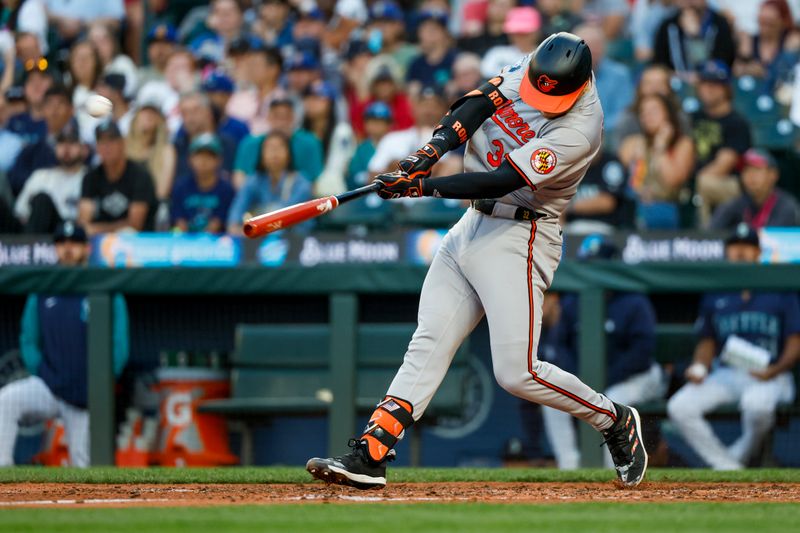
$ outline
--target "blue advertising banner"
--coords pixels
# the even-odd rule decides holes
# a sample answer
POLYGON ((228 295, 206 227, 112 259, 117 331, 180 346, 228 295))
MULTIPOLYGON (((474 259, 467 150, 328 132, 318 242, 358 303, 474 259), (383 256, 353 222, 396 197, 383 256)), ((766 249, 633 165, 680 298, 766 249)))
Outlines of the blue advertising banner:
POLYGON ((159 267, 172 266, 195 267, 222 267, 235 266, 241 264, 242 248, 240 239, 227 236, 219 236, 203 234, 188 234, 180 235, 152 233, 118 233, 98 236, 93 239, 90 264, 97 266, 118 267, 159 267))
POLYGON ((760 232, 760 241, 762 250, 761 263, 796 263, 800 262, 800 228, 787 228, 763 228, 760 232))

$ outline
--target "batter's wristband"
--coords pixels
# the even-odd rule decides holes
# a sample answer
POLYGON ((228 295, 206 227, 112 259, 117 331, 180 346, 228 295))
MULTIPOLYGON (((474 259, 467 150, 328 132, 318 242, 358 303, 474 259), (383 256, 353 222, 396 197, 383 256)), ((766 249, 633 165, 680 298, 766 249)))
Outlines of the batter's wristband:
POLYGON ((435 162, 439 160, 443 153, 443 151, 431 142, 429 142, 424 146, 417 151, 421 153, 435 162))

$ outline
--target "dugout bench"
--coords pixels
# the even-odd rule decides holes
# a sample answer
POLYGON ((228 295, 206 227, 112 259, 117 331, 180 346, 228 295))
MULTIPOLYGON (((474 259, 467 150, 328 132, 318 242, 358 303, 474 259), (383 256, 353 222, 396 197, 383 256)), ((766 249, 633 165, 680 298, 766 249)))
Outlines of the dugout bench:
MULTIPOLYGON (((337 332, 328 324, 281 324, 239 325, 236 330, 235 349, 231 359, 231 395, 230 399, 208 400, 199 407, 202 412, 219 414, 234 422, 242 434, 241 463, 246 466, 253 463, 253 428, 268 421, 270 417, 282 415, 328 415, 329 431, 329 450, 335 455, 352 435, 353 424, 345 422, 359 415, 369 415, 382 398, 401 363, 409 341, 416 327, 415 323, 359 323, 352 338, 343 338, 348 332, 337 332), (342 354, 342 342, 347 353, 342 354)), ((426 411, 422 424, 434 422, 438 416, 460 414, 464 399, 464 384, 468 347, 468 339, 457 352, 447 376, 426 411)), ((419 465, 421 432, 416 428, 409 432, 411 465, 419 465)))

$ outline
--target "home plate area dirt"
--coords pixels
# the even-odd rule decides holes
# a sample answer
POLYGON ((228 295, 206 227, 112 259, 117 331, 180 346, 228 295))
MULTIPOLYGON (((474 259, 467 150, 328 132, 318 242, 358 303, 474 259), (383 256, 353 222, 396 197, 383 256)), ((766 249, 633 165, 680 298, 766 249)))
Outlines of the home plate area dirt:
POLYGON ((382 502, 389 503, 439 502, 547 503, 593 501, 650 502, 726 502, 800 502, 800 483, 697 483, 646 482, 635 489, 621 489, 613 483, 520 483, 498 482, 441 482, 436 483, 405 483, 391 484, 384 489, 364 491, 319 483, 297 484, 186 484, 176 485, 13 483, 0 485, 0 507, 54 507, 87 506, 97 507, 219 505, 244 504, 313 503, 382 502))

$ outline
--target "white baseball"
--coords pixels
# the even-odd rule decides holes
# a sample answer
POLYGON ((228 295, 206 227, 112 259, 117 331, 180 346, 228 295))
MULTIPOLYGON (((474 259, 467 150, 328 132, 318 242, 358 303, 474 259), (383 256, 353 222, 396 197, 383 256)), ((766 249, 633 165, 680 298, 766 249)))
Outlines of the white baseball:
POLYGON ((98 118, 102 118, 111 113, 113 105, 111 101, 107 98, 98 94, 92 94, 87 99, 85 104, 87 112, 93 117, 98 118))

